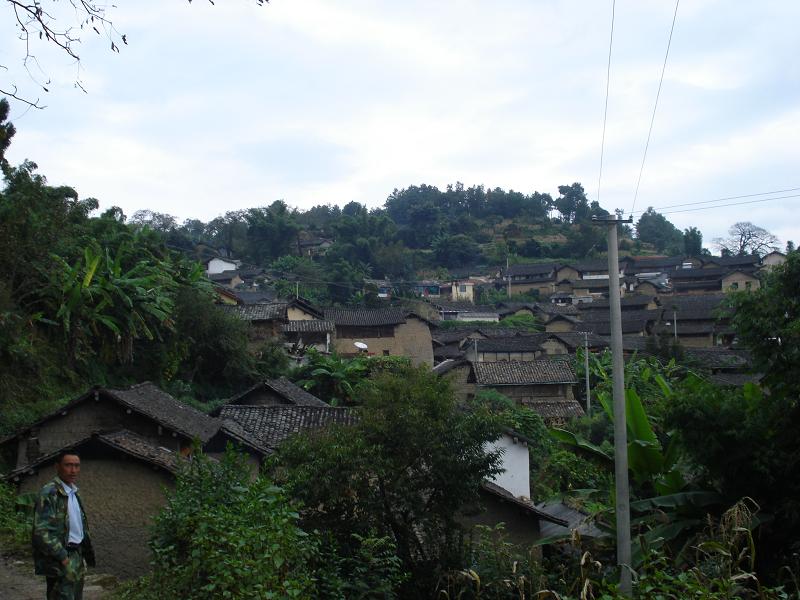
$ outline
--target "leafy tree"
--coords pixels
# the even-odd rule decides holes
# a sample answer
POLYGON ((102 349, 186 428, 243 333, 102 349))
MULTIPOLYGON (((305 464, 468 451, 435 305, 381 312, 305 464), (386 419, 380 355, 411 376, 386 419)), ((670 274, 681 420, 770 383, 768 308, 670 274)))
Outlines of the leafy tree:
POLYGON ((787 255, 795 250, 795 244, 792 240, 788 240, 786 244, 786 245, 785 251, 787 255))
POLYGON ((569 186, 559 186, 559 197, 555 199, 554 206, 562 216, 564 223, 572 223, 587 220, 590 216, 590 210, 589 203, 582 185, 576 182, 569 186))
POLYGON ((277 458, 278 473, 293 495, 302 501, 306 508, 303 522, 309 528, 319 528, 330 532, 340 548, 347 548, 352 534, 369 531, 392 538, 405 570, 413 576, 404 589, 404 597, 420 597, 433 588, 440 571, 460 564, 460 526, 457 519, 459 512, 477 501, 480 482, 498 472, 499 455, 485 452, 485 444, 499 436, 498 422, 484 411, 466 413, 458 409, 449 384, 425 368, 406 367, 398 372, 380 372, 356 390, 357 401, 362 405, 358 424, 334 429, 313 437, 297 437, 279 450, 277 458))
POLYGON ((247 226, 247 256, 257 264, 265 264, 296 249, 297 235, 299 229, 291 212, 283 201, 277 200, 268 207, 249 209, 245 215, 247 226))
POLYGON ((474 264, 479 254, 479 248, 476 242, 466 235, 461 234, 453 236, 445 235, 439 235, 434 238, 431 245, 437 264, 441 265, 447 268, 453 268, 462 267, 470 264, 474 264))
POLYGON ((695 227, 691 227, 684 230, 683 236, 684 250, 684 254, 688 256, 699 256, 703 254, 702 240, 703 236, 699 229, 695 227))
POLYGON ((16 131, 12 123, 7 122, 10 106, 6 98, 0 98, 0 172, 5 173, 8 167, 8 163, 5 157, 5 152, 9 146, 12 139, 16 131))
POLYGON ((761 256, 778 249, 778 238, 766 230, 749 222, 737 222, 729 229, 727 238, 715 238, 714 243, 723 255, 738 256, 744 256, 753 254, 761 256))
POLYGON ((640 217, 636 225, 636 229, 637 239, 642 242, 651 244, 655 247, 657 251, 672 254, 679 254, 683 249, 683 236, 680 231, 661 214, 657 212, 650 206, 640 217))

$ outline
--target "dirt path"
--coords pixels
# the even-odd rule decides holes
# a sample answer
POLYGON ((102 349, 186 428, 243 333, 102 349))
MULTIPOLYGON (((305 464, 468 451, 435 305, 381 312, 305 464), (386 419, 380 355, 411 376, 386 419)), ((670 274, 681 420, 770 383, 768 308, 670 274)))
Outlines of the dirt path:
MULTIPOLYGON (((46 591, 45 578, 33 575, 33 563, 0 555, 0 600, 44 600, 46 591)), ((83 596, 84 600, 102 600, 108 592, 93 581, 99 576, 90 575, 86 583, 83 596)))

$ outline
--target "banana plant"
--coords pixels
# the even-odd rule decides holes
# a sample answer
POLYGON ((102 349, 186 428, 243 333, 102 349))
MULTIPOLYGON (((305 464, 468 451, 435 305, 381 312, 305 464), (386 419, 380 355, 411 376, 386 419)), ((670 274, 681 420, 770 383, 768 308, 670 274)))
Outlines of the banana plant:
MULTIPOLYGON (((679 447, 674 437, 668 434, 664 445, 655 432, 639 395, 635 389, 629 388, 625 390, 627 445, 629 472, 637 489, 656 495, 635 500, 629 504, 633 514, 631 526, 640 532, 632 553, 633 568, 639 567, 648 550, 669 543, 684 547, 691 534, 703 526, 708 509, 722 504, 723 498, 714 491, 689 489, 689 484, 681 470, 679 447)), ((553 438, 579 451, 595 457, 611 471, 614 466, 614 458, 602 448, 567 430, 555 428, 550 430, 553 438)), ((595 516, 598 524, 610 534, 613 530, 614 508, 607 508, 595 516)), ((609 418, 613 420, 613 404, 609 393, 605 389, 596 395, 609 418)), ((668 382, 660 375, 655 375, 655 381, 667 401, 674 393, 668 382)), ((613 489, 607 492, 613 502, 613 489)))

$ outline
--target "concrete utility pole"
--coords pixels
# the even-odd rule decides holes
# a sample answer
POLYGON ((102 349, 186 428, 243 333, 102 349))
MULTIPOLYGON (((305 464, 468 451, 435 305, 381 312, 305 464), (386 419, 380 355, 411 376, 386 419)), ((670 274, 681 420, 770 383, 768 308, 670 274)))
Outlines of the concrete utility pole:
POLYGON ((595 216, 591 220, 605 223, 607 227, 609 286, 609 299, 611 322, 611 344, 613 363, 612 380, 613 384, 614 444, 615 468, 617 550, 617 560, 620 571, 620 592, 628 597, 632 595, 630 512, 627 445, 626 410, 622 337, 617 225, 621 223, 632 223, 632 218, 625 220, 612 217, 599 218, 595 216))
POLYGON ((508 273, 509 267, 509 257, 507 254, 506 267, 507 291, 507 296, 510 300, 511 296, 511 281, 509 271, 508 273))
POLYGON ((588 336, 588 332, 584 332, 585 341, 584 352, 585 381, 586 389, 586 404, 587 414, 591 414, 591 403, 590 386, 589 363, 589 353, 588 336))

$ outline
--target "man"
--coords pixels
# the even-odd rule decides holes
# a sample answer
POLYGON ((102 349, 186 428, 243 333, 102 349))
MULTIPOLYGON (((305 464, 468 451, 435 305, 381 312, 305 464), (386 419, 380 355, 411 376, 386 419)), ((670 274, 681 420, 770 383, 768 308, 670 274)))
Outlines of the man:
POLYGON ((86 517, 75 482, 80 472, 80 457, 75 451, 64 451, 56 459, 56 477, 42 488, 36 502, 33 531, 33 546, 35 573, 47 577, 47 600, 82 600, 82 595, 86 565, 94 566, 94 553, 90 541, 86 517))

